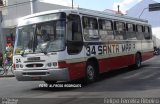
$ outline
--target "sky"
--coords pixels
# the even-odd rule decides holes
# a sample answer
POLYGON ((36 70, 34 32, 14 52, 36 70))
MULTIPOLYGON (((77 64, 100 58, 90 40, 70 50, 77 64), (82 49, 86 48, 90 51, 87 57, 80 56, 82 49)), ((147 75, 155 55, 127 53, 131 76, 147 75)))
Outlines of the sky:
MULTIPOLYGON (((117 5, 120 5, 120 9, 124 14, 125 12, 125 11, 129 9, 135 5, 139 2, 143 0, 73 0, 75 6, 77 6, 81 8, 83 8, 95 10, 104 11, 106 9, 117 10, 117 5)), ((51 2, 57 4, 66 5, 70 5, 71 7, 72 3, 72 0, 41 0, 44 1, 51 2)), ((160 4, 160 0, 153 0, 159 2, 160 4)))

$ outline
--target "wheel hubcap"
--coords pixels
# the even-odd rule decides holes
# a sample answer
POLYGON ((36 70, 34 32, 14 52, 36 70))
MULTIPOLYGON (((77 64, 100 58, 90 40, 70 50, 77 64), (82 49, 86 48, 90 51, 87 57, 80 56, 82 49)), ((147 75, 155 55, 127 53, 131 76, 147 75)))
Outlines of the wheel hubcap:
POLYGON ((87 69, 87 73, 88 79, 92 80, 94 77, 94 68, 92 66, 88 66, 87 69))
POLYGON ((139 55, 137 58, 137 67, 140 67, 141 65, 141 61, 139 55))

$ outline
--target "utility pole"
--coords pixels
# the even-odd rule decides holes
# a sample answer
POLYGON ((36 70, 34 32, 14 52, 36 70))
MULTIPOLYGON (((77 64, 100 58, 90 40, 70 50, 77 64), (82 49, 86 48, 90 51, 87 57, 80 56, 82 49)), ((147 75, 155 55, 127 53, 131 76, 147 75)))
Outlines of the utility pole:
POLYGON ((32 15, 34 11, 33 10, 33 0, 30 0, 31 9, 31 13, 32 15))
POLYGON ((36 13, 37 12, 36 3, 37 0, 30 0, 31 8, 31 14, 36 13))
POLYGON ((73 1, 73 0, 72 1, 72 10, 74 8, 73 1))
POLYGON ((120 12, 120 6, 118 4, 117 8, 118 6, 118 15, 120 12))
POLYGON ((2 28, 2 11, 0 11, 0 53, 4 51, 5 46, 4 42, 4 38, 2 28))
POLYGON ((1 6, 0 15, 0 54, 2 52, 3 53, 5 48, 4 37, 2 29, 2 24, 3 18, 2 13, 2 9, 4 5, 4 1, 2 0, 0 0, 0 8, 1 6))

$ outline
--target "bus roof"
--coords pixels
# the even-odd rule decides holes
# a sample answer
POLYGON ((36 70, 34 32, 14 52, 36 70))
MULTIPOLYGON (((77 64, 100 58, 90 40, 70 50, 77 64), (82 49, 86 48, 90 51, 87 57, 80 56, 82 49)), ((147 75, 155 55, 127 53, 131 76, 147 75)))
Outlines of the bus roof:
POLYGON ((97 17, 106 18, 114 20, 117 20, 130 22, 144 24, 148 24, 148 21, 143 19, 135 18, 120 14, 114 14, 103 11, 99 11, 86 9, 81 8, 77 8, 75 9, 64 9, 54 10, 42 12, 33 14, 20 18, 20 20, 28 19, 31 18, 44 15, 55 13, 62 12, 64 12, 68 14, 70 13, 79 14, 93 16, 97 17))

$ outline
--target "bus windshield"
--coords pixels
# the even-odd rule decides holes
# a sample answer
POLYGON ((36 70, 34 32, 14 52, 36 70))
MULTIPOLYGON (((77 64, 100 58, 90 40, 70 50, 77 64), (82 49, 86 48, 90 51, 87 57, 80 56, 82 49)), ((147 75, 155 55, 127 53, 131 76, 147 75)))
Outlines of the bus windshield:
POLYGON ((62 19, 60 20, 51 21, 38 23, 36 24, 32 24, 24 26, 18 27, 17 32, 17 37, 15 45, 15 54, 20 54, 37 53, 52 52, 64 50, 65 46, 65 32, 66 24, 65 20, 62 19))

